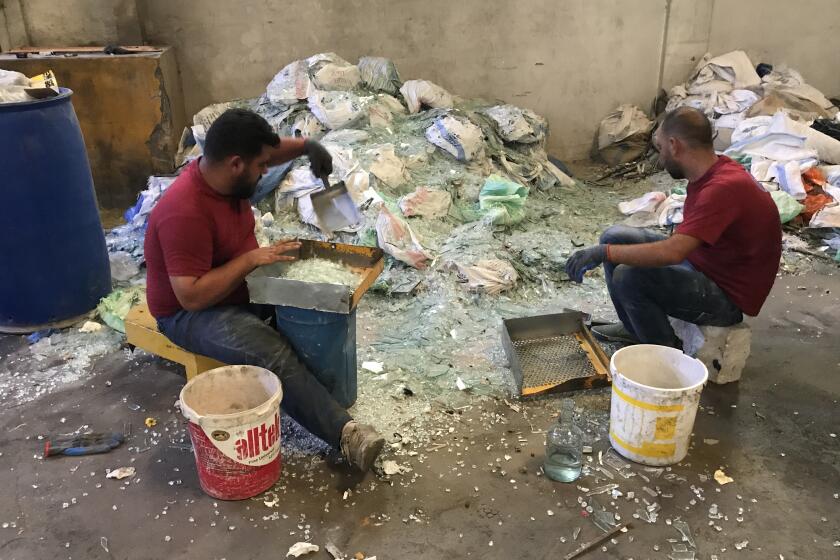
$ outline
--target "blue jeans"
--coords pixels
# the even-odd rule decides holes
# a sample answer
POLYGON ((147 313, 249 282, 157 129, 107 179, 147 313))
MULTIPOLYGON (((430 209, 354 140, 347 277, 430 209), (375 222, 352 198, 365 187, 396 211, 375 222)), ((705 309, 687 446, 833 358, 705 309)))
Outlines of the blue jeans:
MULTIPOLYGON (((609 292, 618 316, 625 328, 642 343, 655 344, 680 348, 680 344, 668 320, 668 316, 699 325, 730 326, 741 322, 743 318, 741 310, 734 304, 720 287, 702 273, 694 269, 687 261, 679 265, 650 268, 633 267, 625 265, 605 264, 605 276, 609 292)), ((613 226, 603 233, 600 240, 602 244, 639 244, 665 240, 667 236, 653 231, 623 226, 613 226)))
POLYGON ((334 447, 339 447, 342 428, 351 418, 326 389, 299 359, 285 337, 266 322, 273 316, 273 307, 267 306, 241 305, 237 306, 220 306, 193 312, 183 310, 170 317, 158 319, 158 325, 161 332, 174 343, 191 352, 207 356, 227 364, 259 366, 275 373, 281 381, 283 392, 282 409, 310 432, 334 447))

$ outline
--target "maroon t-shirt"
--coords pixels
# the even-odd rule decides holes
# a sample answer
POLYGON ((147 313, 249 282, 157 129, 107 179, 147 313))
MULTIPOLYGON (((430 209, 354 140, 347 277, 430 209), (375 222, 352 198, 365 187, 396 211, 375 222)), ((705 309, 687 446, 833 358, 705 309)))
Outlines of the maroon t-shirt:
MULTIPOLYGON (((145 256, 147 267, 147 301, 152 315, 158 318, 171 316, 182 309, 169 280, 170 276, 199 277, 258 246, 254 233, 255 220, 248 200, 234 199, 220 195, 210 187, 204 179, 198 165, 199 160, 194 160, 181 174, 166 191, 150 214, 145 239, 145 256)), ((244 282, 218 305, 245 303, 249 301, 247 286, 244 282)))
POLYGON ((742 166, 722 155, 715 164, 698 180, 689 184, 684 209, 684 221, 676 228, 676 233, 692 236, 702 241, 702 245, 688 256, 691 265, 715 282, 744 313, 753 316, 758 314, 771 290, 779 267, 781 254, 781 225, 778 211, 772 199, 742 166))

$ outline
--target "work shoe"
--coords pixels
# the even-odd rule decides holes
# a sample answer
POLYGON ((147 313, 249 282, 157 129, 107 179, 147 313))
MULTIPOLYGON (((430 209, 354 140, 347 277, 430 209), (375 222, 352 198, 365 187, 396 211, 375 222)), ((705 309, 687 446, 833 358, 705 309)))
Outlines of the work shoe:
POLYGON ((371 467, 383 448, 385 441, 375 430, 372 426, 351 421, 343 427, 340 443, 342 453, 349 462, 363 472, 369 471, 371 467))
POLYGON ((639 340, 622 325, 624 324, 620 323, 592 326, 590 331, 599 339, 608 342, 620 343, 630 345, 640 344, 639 340))

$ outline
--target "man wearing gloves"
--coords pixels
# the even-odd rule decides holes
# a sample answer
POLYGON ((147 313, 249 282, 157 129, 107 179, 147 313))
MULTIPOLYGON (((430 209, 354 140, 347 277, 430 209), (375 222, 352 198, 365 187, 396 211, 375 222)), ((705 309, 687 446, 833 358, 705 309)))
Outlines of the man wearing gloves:
POLYGON ((605 340, 631 344, 644 343, 681 347, 668 319, 669 316, 699 325, 728 326, 741 322, 744 314, 754 316, 758 314, 773 285, 781 257, 781 227, 779 215, 773 200, 741 165, 714 152, 711 124, 702 112, 685 106, 666 115, 653 140, 665 168, 673 178, 689 180, 684 210, 684 220, 670 237, 653 231, 615 225, 601 236, 599 245, 578 251, 567 261, 566 270, 572 280, 580 283, 586 271, 604 264, 607 287, 621 323, 592 328, 594 334, 605 340))
POLYGON ((332 173, 332 157, 320 143, 300 138, 279 138, 263 118, 245 109, 231 109, 220 115, 207 132, 203 156, 189 164, 151 212, 145 239, 145 256, 147 264, 147 301, 162 333, 178 346, 225 363, 259 366, 273 371, 282 381, 284 393, 283 410, 314 434, 341 451, 350 463, 364 471, 369 469, 385 442, 371 427, 356 423, 300 361, 284 336, 265 323, 264 309, 250 305, 245 277, 257 267, 295 258, 285 254, 300 247, 300 243, 291 240, 260 248, 254 234, 255 223, 249 199, 254 194, 258 181, 268 168, 307 155, 315 177, 332 173))

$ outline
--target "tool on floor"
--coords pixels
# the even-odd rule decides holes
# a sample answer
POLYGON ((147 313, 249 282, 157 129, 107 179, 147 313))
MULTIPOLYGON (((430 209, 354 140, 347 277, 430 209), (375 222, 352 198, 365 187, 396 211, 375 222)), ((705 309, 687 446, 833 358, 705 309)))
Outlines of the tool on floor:
POLYGON ((609 361, 598 343, 593 337, 586 324, 587 316, 578 311, 566 310, 564 313, 503 320, 502 341, 519 394, 524 397, 540 394, 551 390, 566 391, 585 389, 606 385, 610 383, 609 361))
POLYGON ((613 529, 593 540, 585 543, 575 550, 563 557, 563 560, 571 560, 590 550, 606 540, 611 538, 625 529, 628 529, 632 526, 628 523, 617 526, 613 529))
POLYGON ((115 432, 113 433, 95 433, 75 435, 68 435, 49 438, 45 441, 44 452, 44 458, 59 455, 77 456, 102 453, 108 452, 122 444, 126 437, 121 433, 115 432))
POLYGON ((323 229, 330 233, 340 229, 358 224, 361 220, 361 216, 343 181, 331 186, 327 174, 320 177, 324 185, 324 190, 311 194, 310 199, 319 223, 323 229))

